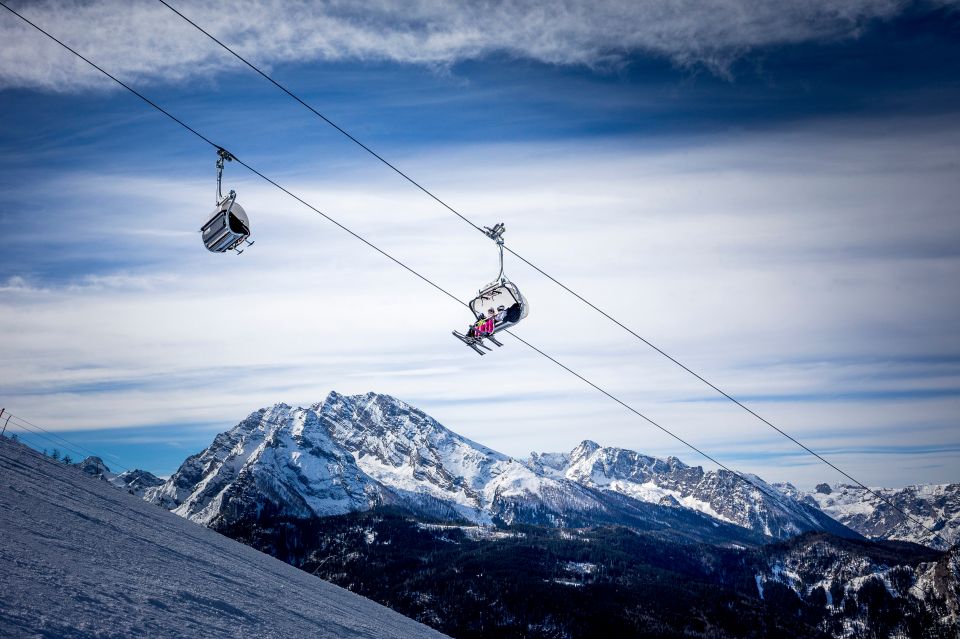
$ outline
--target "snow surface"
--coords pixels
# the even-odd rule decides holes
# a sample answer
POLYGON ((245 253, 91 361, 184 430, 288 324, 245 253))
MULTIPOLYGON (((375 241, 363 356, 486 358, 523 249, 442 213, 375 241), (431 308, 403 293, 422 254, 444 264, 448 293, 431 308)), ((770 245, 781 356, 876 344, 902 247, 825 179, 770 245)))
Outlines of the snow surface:
POLYGON ((244 637, 414 638, 444 636, 369 600, 328 583, 131 495, 79 470, 48 459, 19 444, 0 437, 0 637, 178 637, 187 638, 244 637))

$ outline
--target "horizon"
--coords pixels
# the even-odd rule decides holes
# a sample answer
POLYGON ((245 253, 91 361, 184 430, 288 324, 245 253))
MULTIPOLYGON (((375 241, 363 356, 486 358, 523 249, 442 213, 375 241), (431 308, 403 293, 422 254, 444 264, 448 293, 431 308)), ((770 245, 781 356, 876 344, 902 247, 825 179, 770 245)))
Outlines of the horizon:
MULTIPOLYGON (((826 0, 769 5, 734 1, 720 8, 687 1, 672 8, 614 1, 567 3, 546 17, 528 3, 451 7, 416 2, 402 20, 388 4, 313 5, 272 12, 240 5, 182 10, 476 223, 506 223, 506 243, 604 310, 869 486, 957 483, 960 464, 960 184, 956 179, 960 145, 959 2, 860 0, 839 10, 826 0), (285 47, 276 32, 295 34, 285 47)), ((6 410, 122 464, 165 475, 247 414, 272 403, 309 406, 321 389, 366 390, 398 397, 462 436, 518 459, 528 451, 568 451, 584 439, 712 470, 690 451, 512 339, 481 359, 449 335, 471 319, 463 310, 232 162, 223 176, 249 214, 255 244, 241 256, 207 254, 196 231, 213 206, 216 155, 127 93, 116 89, 6 11, 0 17, 0 227, 6 240, 0 258, 0 403, 6 410)), ((158 3, 52 1, 18 9, 259 170, 466 301, 497 271, 495 246, 283 95, 158 3)), ((844 478, 594 313, 508 254, 505 269, 531 303, 518 334, 737 471, 799 486, 836 485, 844 478)))

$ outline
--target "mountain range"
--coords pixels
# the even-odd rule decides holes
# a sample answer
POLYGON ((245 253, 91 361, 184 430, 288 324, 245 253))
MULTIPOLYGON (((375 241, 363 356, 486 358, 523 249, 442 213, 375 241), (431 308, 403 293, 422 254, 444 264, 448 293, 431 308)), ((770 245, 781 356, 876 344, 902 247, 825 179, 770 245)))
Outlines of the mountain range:
POLYGON ((386 506, 398 507, 423 517, 484 525, 517 523, 562 526, 617 523, 644 528, 664 528, 668 519, 698 539, 756 543, 763 538, 783 539, 814 530, 838 535, 907 541, 945 550, 960 539, 960 484, 910 486, 899 489, 820 484, 812 491, 802 491, 788 483, 768 483, 754 475, 737 475, 726 470, 706 471, 671 457, 662 459, 585 440, 568 453, 532 453, 524 459, 511 458, 452 432, 421 411, 393 397, 372 393, 348 397, 332 391, 324 401, 302 409, 280 403, 254 412, 232 429, 218 435, 208 448, 188 458, 167 481, 139 469, 113 474, 98 456, 76 464, 88 473, 202 524, 235 519, 270 504, 276 512, 299 517, 328 516, 386 506), (905 518, 897 509, 907 512, 916 520, 905 518))
POLYGON ((535 453, 526 459, 515 459, 456 434, 421 411, 393 397, 373 393, 348 397, 332 391, 324 401, 303 409, 280 404, 254 412, 232 429, 217 436, 207 449, 187 459, 167 481, 146 490, 145 498, 192 520, 208 525, 241 519, 266 507, 287 517, 322 517, 388 506, 403 509, 424 518, 480 524, 525 524, 571 527, 601 524, 620 524, 643 530, 660 530, 712 542, 755 544, 768 537, 783 538, 814 530, 850 537, 860 536, 820 511, 815 504, 786 494, 753 475, 748 482, 727 470, 711 471, 685 465, 676 458, 662 460, 619 448, 606 448, 586 440, 568 454, 535 453))

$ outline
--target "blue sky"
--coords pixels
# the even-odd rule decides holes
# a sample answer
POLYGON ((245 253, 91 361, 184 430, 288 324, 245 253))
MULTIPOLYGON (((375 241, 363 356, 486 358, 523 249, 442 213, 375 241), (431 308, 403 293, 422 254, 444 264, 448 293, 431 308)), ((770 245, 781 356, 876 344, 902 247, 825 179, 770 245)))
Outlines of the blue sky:
MULTIPOLYGON (((184 10, 467 215, 482 223, 507 222, 509 244, 857 476, 875 485, 957 481, 960 403, 958 152, 960 17, 955 2, 753 2, 708 3, 565 3, 548 16, 534 3, 448 6, 419 1, 402 21, 389 5, 233 3, 218 15, 185 4, 184 10)), ((0 259, 1 401, 9 410, 121 463, 165 474, 249 412, 276 401, 306 406, 329 392, 390 392, 422 408, 456 431, 510 454, 573 448, 583 438, 700 463, 696 456, 514 342, 482 361, 448 336, 468 318, 453 304, 234 164, 224 178, 250 213, 257 245, 241 257, 207 255, 195 233, 214 196, 213 152, 129 94, 104 84, 6 12, 0 21, 0 231, 5 239, 0 259), (395 319, 411 312, 421 319, 398 333, 395 319)), ((26 14, 222 145, 463 298, 495 274, 495 252, 488 242, 155 3, 49 1, 20 5, 26 14)), ((521 334, 724 461, 771 479, 803 484, 840 481, 792 446, 522 266, 508 261, 507 270, 533 302, 521 334)))

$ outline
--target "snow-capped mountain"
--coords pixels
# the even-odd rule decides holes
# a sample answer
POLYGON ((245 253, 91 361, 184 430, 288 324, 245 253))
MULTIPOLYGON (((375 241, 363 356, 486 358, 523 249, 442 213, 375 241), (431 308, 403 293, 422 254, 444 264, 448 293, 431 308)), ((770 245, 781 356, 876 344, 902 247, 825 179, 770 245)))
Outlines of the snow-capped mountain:
POLYGON ((364 396, 346 397, 332 392, 327 400, 315 408, 333 440, 352 455, 363 472, 399 497, 402 503, 424 507, 424 499, 450 505, 459 516, 478 523, 489 523, 497 519, 507 523, 536 521, 563 513, 603 513, 608 507, 592 493, 579 486, 537 474, 520 462, 452 432, 424 413, 392 397, 370 393, 364 396))
POLYGON ((876 495, 858 486, 819 484, 813 492, 797 494, 801 499, 816 505, 824 512, 848 527, 869 538, 910 541, 945 550, 960 541, 960 484, 952 484, 908 486, 902 489, 871 488, 894 504, 895 508, 876 495), (906 518, 897 508, 909 514, 913 519, 906 518), (931 534, 930 529, 936 532, 939 536, 931 534))
POLYGON ((420 411, 393 398, 377 394, 349 397, 331 393, 324 402, 305 408, 292 408, 282 403, 254 413, 232 430, 217 436, 210 448, 188 459, 166 483, 148 494, 151 500, 195 521, 208 524, 217 519, 229 521, 269 504, 283 514, 296 517, 323 516, 367 509, 380 505, 400 506, 433 517, 463 519, 478 523, 528 521, 562 512, 605 511, 605 504, 585 488, 538 475, 519 462, 453 433, 420 411))
POLYGON ((166 483, 147 491, 146 498, 193 520, 214 526, 270 513, 297 518, 319 517, 391 505, 426 517, 489 524, 496 522, 570 526, 617 523, 643 529, 683 531, 698 538, 740 543, 757 543, 763 534, 784 536, 807 530, 825 530, 848 535, 852 533, 810 506, 800 504, 776 491, 749 493, 733 478, 685 466, 677 460, 657 460, 628 451, 604 449, 587 441, 568 455, 536 455, 529 461, 516 460, 454 433, 419 410, 387 395, 344 396, 333 392, 322 402, 303 409, 280 404, 255 412, 231 430, 217 436, 209 448, 187 459, 166 483), (736 500, 734 505, 724 504, 724 499, 736 500))
POLYGON ((230 431, 218 435, 208 449, 187 459, 168 481, 147 493, 146 498, 197 522, 216 527, 259 516, 263 513, 296 518, 311 518, 370 509, 376 506, 394 506, 431 519, 464 520, 475 523, 530 523, 552 525, 583 525, 595 523, 627 523, 641 528, 673 527, 724 541, 751 543, 759 540, 732 526, 720 527, 708 516, 660 512, 632 500, 616 499, 572 481, 547 476, 514 459, 457 435, 420 411, 392 397, 374 394, 349 397, 332 392, 324 402, 302 409, 281 404, 255 412, 230 431))
POLYGON ((676 458, 659 459, 621 448, 603 447, 587 439, 568 454, 554 453, 532 453, 528 461, 530 467, 551 476, 566 478, 585 486, 618 493, 645 502, 692 509, 724 521, 776 538, 790 537, 806 531, 823 530, 842 536, 849 535, 849 531, 811 505, 794 499, 754 475, 748 477, 753 486, 724 469, 706 472, 700 467, 689 467, 676 458))
POLYGON ((343 452, 330 438, 315 411, 308 409, 293 409, 283 403, 253 413, 230 431, 217 435, 212 444, 199 454, 189 457, 165 483, 147 493, 148 499, 194 521, 207 524, 216 519, 233 520, 270 504, 287 514, 300 517, 321 516, 366 509, 383 500, 380 487, 358 469, 352 456, 343 452))
POLYGON ((136 469, 117 474, 111 472, 101 458, 96 456, 90 456, 74 465, 87 474, 97 477, 139 497, 144 497, 147 490, 163 485, 164 481, 147 471, 136 469))

